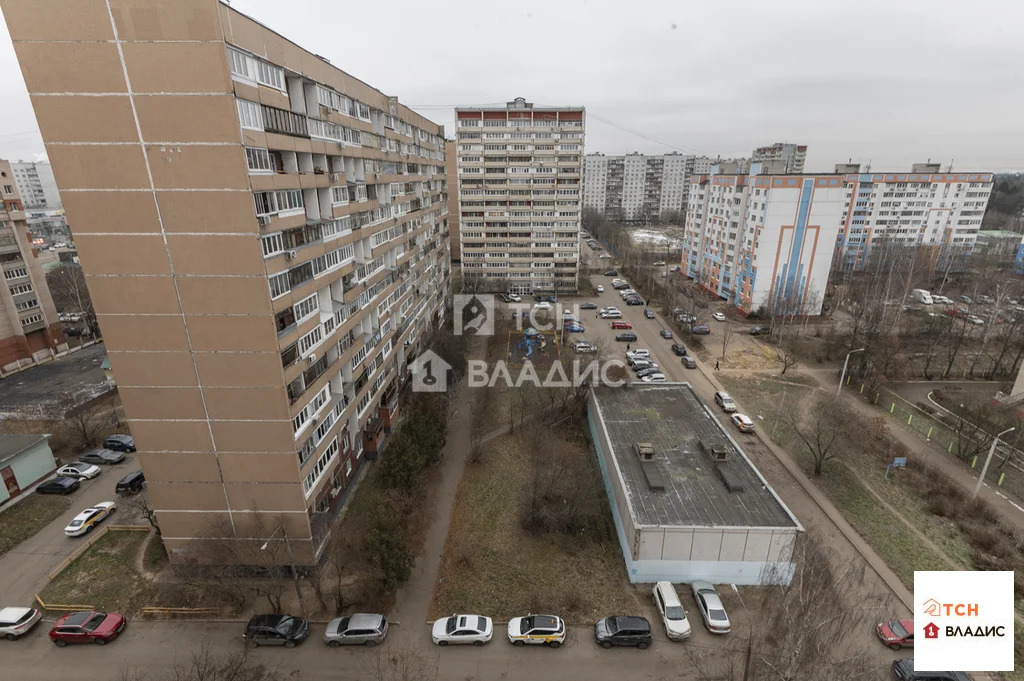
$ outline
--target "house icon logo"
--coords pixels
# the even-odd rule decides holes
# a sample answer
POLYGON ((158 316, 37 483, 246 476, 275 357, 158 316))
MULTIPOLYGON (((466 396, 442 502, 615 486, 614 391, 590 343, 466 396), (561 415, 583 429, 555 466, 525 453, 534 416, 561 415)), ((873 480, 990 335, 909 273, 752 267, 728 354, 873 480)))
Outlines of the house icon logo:
POLYGON ((937 617, 942 615, 942 604, 934 599, 929 599, 922 605, 923 613, 929 616, 937 617))
POLYGON ((452 367, 438 355, 430 350, 426 350, 411 363, 410 368, 412 375, 412 392, 446 392, 448 388, 447 383, 449 371, 452 367))
POLYGON ((493 295, 476 295, 456 294, 453 298, 453 330, 456 335, 494 335, 494 314, 495 304, 493 295))
POLYGON ((939 632, 939 628, 934 622, 930 622, 924 626, 925 639, 937 639, 939 632))

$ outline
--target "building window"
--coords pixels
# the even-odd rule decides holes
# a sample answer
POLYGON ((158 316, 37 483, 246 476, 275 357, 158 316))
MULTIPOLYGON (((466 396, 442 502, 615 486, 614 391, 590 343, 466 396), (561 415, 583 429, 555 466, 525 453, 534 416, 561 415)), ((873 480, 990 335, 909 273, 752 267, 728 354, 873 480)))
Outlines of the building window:
POLYGON ((300 301, 293 306, 294 314, 297 323, 300 323, 313 314, 319 309, 319 295, 315 293, 300 301))
POLYGON ((273 275, 269 278, 269 282, 271 291, 272 298, 277 298, 289 292, 290 288, 289 273, 287 271, 273 275))
POLYGON ((9 288, 12 295, 17 295, 25 293, 32 292, 33 288, 31 284, 24 284, 20 285, 16 285, 9 288))
POLYGON ((42 321, 42 315, 38 314, 23 317, 20 322, 22 326, 28 326, 42 321))
POLYGON ((285 91, 285 82, 283 69, 228 45, 229 64, 232 75, 248 81, 255 82, 278 90, 285 91))
POLYGON ((273 172, 274 168, 272 166, 268 149, 258 148, 252 148, 246 147, 246 157, 249 171, 266 172, 273 172))
POLYGON ((241 127, 251 129, 264 130, 264 125, 261 105, 242 99, 237 99, 237 105, 239 118, 241 127))
POLYGON ((16 303, 16 308, 20 311, 25 311, 31 309, 38 308, 39 304, 37 299, 27 300, 29 301, 20 302, 16 303))
POLYGON ((281 233, 275 233, 262 237, 262 244, 264 257, 270 257, 284 251, 284 247, 283 238, 281 233))

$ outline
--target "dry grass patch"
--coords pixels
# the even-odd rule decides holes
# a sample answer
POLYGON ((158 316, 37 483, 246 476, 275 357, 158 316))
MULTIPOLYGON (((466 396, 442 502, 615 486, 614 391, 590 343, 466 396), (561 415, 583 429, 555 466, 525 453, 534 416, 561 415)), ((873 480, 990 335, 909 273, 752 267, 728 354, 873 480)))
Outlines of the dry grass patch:
POLYGON ((28 538, 29 538, 64 512, 70 505, 69 499, 63 496, 44 496, 31 493, 29 497, 0 512, 0 557, 28 538))
POLYGON ((613 612, 635 612, 639 602, 625 575, 623 562, 596 461, 581 441, 573 442, 545 440, 550 444, 530 446, 517 434, 500 437, 486 444, 482 463, 468 466, 460 485, 431 610, 432 618, 459 611, 485 613, 500 621, 529 612, 552 612, 572 623, 588 623, 613 612), (580 502, 565 515, 552 512, 530 513, 538 508, 554 506, 553 496, 562 494, 568 484, 580 502), (571 480, 538 479, 561 465, 574 472, 571 480), (535 490, 547 497, 540 506, 534 506, 535 490))

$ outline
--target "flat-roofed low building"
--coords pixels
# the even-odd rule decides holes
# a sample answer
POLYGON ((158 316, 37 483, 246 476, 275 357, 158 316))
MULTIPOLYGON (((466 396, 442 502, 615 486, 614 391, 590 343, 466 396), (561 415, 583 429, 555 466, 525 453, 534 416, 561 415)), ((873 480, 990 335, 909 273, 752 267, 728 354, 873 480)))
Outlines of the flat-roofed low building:
POLYGON ((759 584, 792 577, 792 545, 803 527, 687 382, 599 389, 591 393, 588 412, 589 425, 630 581, 634 583, 706 580, 714 583, 759 584))

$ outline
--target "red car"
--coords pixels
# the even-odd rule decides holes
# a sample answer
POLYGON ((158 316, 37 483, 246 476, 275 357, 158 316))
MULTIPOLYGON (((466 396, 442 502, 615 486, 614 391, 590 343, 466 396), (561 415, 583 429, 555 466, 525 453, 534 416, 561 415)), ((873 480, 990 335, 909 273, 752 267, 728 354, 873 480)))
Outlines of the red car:
POLYGON ((905 619, 901 620, 894 620, 878 624, 876 628, 876 632, 881 641, 894 650, 898 650, 905 647, 914 647, 914 620, 910 619, 905 619))
POLYGON ((70 643, 94 643, 98 645, 104 645, 118 636, 125 627, 126 619, 122 614, 116 613, 90 612, 77 612, 65 616, 58 620, 49 633, 50 639, 59 647, 63 647, 70 643))
POLYGON ((623 321, 611 321, 611 329, 631 329, 633 328, 631 323, 623 321))

